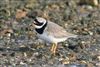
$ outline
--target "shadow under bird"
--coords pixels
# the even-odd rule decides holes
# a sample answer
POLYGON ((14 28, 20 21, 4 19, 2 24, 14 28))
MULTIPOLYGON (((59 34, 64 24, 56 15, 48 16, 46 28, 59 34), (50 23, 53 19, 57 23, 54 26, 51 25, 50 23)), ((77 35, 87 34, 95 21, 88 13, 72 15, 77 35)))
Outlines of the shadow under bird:
MULTIPOLYGON (((59 42, 62 42, 68 39, 69 38, 76 38, 77 36, 77 35, 69 33, 62 27, 59 25, 55 23, 45 19, 41 17, 36 17, 32 19, 35 21, 33 21, 35 28, 35 30, 37 34, 36 36, 40 39, 41 39, 48 43, 52 44, 51 50, 52 54, 55 54, 56 53, 57 45, 59 42)), ((30 17, 29 16, 29 18, 30 18, 30 17)), ((31 18, 32 18, 32 17, 31 16, 31 18)))

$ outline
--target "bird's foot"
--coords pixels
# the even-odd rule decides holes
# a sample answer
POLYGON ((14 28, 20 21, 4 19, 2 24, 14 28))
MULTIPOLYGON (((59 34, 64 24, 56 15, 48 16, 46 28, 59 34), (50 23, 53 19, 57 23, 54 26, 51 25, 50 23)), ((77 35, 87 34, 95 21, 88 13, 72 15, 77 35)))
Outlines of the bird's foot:
POLYGON ((51 49, 52 54, 55 55, 56 54, 57 44, 53 43, 51 49))

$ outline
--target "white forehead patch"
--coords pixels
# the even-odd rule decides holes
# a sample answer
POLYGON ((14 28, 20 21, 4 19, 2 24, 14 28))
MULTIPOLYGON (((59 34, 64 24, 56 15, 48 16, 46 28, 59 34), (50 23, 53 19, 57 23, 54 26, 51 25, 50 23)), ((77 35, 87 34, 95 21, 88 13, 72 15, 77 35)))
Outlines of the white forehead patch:
POLYGON ((38 22, 42 23, 40 22, 44 23, 47 21, 43 18, 39 17, 35 18, 39 21, 38 22))

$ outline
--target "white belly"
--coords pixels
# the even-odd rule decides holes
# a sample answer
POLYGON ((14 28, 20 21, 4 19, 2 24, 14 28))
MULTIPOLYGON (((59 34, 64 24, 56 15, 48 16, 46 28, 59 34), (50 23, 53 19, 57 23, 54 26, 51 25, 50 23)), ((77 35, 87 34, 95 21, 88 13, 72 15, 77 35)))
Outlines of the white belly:
POLYGON ((38 34, 37 33, 38 38, 39 38, 47 42, 48 43, 56 43, 64 41, 67 39, 66 37, 62 38, 56 38, 52 36, 45 33, 41 34, 42 35, 38 34))

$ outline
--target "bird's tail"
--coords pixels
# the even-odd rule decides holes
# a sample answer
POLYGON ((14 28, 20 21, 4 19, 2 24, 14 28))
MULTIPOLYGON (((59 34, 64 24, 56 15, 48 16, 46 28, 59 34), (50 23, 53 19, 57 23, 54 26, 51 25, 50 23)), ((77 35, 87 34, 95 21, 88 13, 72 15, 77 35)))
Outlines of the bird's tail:
POLYGON ((77 38, 79 36, 74 34, 70 34, 69 33, 68 38, 77 38))

